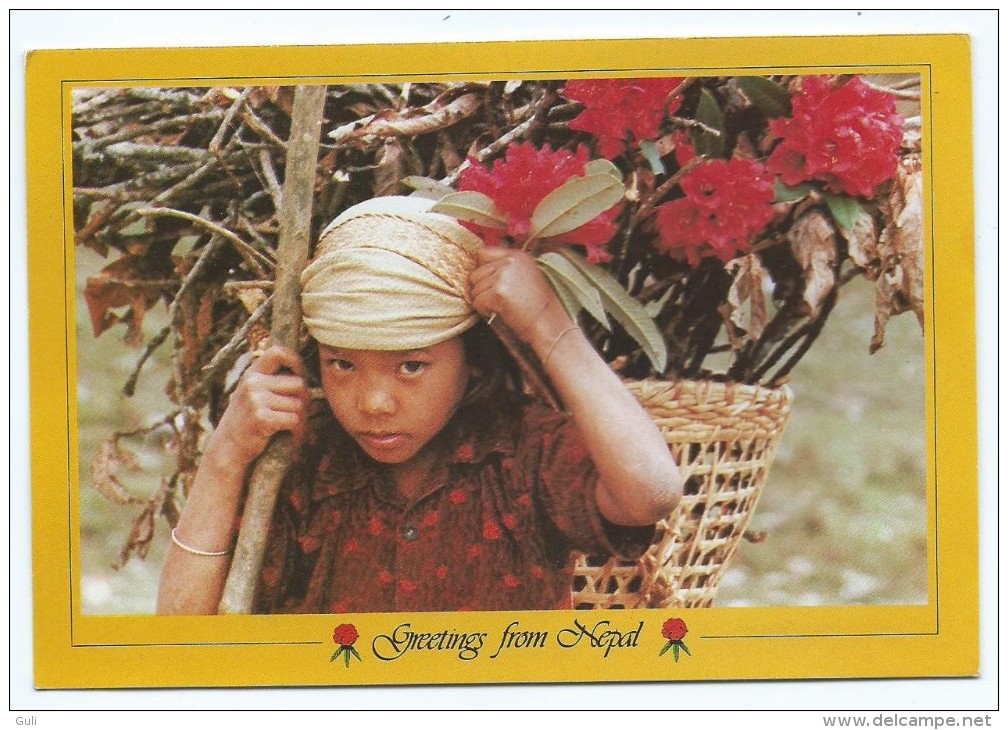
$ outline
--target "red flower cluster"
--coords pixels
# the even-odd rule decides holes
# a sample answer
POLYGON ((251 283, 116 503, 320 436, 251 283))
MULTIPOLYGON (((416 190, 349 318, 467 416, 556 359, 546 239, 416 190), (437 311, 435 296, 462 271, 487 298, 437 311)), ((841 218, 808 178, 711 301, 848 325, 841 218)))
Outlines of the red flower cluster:
POLYGON ((681 641, 688 632, 687 626, 684 620, 680 618, 672 618, 665 621, 662 628, 662 636, 671 642, 681 641))
POLYGON ((732 159, 707 161, 687 173, 679 183, 686 196, 659 206, 657 213, 657 226, 660 238, 657 246, 675 257, 684 256, 691 265, 697 265, 701 257, 714 255, 724 262, 749 249, 753 238, 765 227, 772 217, 773 181, 762 164, 750 160, 732 159))
POLYGON ((340 624, 334 629, 333 636, 333 641, 338 647, 331 657, 330 662, 343 658, 346 667, 350 667, 351 655, 359 661, 362 659, 358 651, 354 648, 354 643, 359 639, 359 634, 356 628, 353 624, 340 624))
POLYGON ((584 111, 570 123, 570 129, 587 132, 597 137, 600 153, 610 160, 622 153, 628 144, 658 137, 661 122, 667 113, 675 113, 682 101, 680 95, 669 99, 669 95, 682 83, 683 78, 653 78, 647 79, 574 80, 567 82, 561 93, 567 99, 580 102, 585 106, 584 111))
MULTIPOLYGON (((508 236, 519 246, 528 239, 532 213, 544 197, 572 177, 582 176, 589 159, 588 149, 580 145, 575 153, 560 149, 553 151, 548 144, 539 150, 530 143, 510 144, 503 159, 497 159, 489 170, 478 164, 473 164, 461 173, 458 187, 459 191, 475 191, 487 195, 506 219, 508 229, 504 231, 468 223, 464 224, 481 236, 488 245, 503 245, 503 236, 508 236)), ((614 221, 618 208, 614 207, 581 227, 550 239, 554 243, 585 246, 589 261, 596 263, 608 260, 609 256, 602 247, 614 235, 616 228, 614 221)))
POLYGON ((334 643, 344 648, 352 647, 359 637, 358 631, 353 624, 340 624, 334 629, 333 636, 334 643))
POLYGON ((779 175, 785 184, 792 185, 811 180, 822 181, 832 192, 871 198, 878 185, 892 178, 895 173, 903 136, 903 119, 896 111, 894 97, 870 87, 857 77, 836 88, 832 77, 811 76, 801 79, 801 92, 792 99, 792 117, 770 120, 770 134, 780 140, 767 162, 770 171, 779 175))

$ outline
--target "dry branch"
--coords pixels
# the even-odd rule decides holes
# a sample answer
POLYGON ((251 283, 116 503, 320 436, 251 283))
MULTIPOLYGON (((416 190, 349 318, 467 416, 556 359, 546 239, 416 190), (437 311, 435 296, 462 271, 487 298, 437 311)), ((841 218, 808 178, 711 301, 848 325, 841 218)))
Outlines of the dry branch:
MULTIPOLYGON (((315 177, 326 86, 299 86, 295 91, 282 206, 279 215, 280 231, 271 336, 275 344, 296 349, 301 319, 299 278, 308 254, 315 177)), ((221 613, 251 613, 269 527, 280 486, 292 460, 292 437, 286 433, 274 437, 255 465, 250 480, 248 497, 244 509, 241 529, 220 606, 221 613)))

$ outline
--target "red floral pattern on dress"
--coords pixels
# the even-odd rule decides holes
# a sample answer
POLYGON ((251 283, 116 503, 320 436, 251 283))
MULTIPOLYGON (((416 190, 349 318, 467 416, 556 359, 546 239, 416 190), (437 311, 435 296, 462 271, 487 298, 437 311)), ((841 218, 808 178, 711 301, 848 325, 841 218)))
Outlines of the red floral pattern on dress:
POLYGON ((490 540, 498 540, 501 536, 501 531, 498 525, 491 520, 485 520, 483 524, 482 534, 485 539, 490 540))
MULTIPOLYGON (((464 224, 482 237, 488 245, 513 245, 519 248, 527 241, 530 233, 532 213, 544 197, 571 178, 584 175, 590 157, 587 148, 581 145, 574 153, 562 149, 554 150, 548 145, 539 150, 529 142, 509 145, 504 158, 495 160, 490 170, 475 162, 460 174, 458 190, 481 192, 493 200, 496 207, 505 218, 508 228, 504 231, 469 223, 464 224)), ((596 263, 607 261, 610 257, 603 248, 616 232, 615 218, 619 209, 618 205, 585 224, 569 232, 546 239, 554 244, 585 246, 589 262, 596 263)))
POLYGON ((644 140, 653 139, 659 135, 660 126, 666 115, 674 113, 682 102, 682 96, 669 96, 683 82, 681 77, 643 79, 613 79, 571 80, 566 83, 561 93, 565 98, 582 103, 586 109, 570 122, 570 129, 588 132, 597 138, 600 153, 610 160, 619 155, 629 146, 644 140))
POLYGON ((320 542, 318 538, 311 536, 306 536, 298 538, 299 545, 302 552, 308 554, 312 553, 319 549, 320 545, 320 542))
POLYGON ((768 168, 789 186, 808 181, 821 181, 831 192, 872 198, 878 185, 889 180, 895 175, 902 143, 904 119, 897 113, 893 96, 874 89, 857 77, 839 85, 834 77, 810 76, 801 79, 801 89, 792 99, 791 117, 770 120, 770 137, 780 140, 767 161, 768 168))
POLYGON ((567 416, 531 404, 517 409, 514 418, 459 414, 442 437, 447 445, 436 463, 434 487, 412 503, 401 498, 383 474, 332 422, 312 440, 282 489, 301 493, 305 510, 297 512, 285 494, 272 525, 263 568, 264 579, 257 611, 270 613, 322 613, 338 607, 341 613, 404 611, 505 610, 571 608, 569 554, 571 548, 599 554, 615 551, 633 558, 647 546, 653 530, 605 526, 595 503, 596 471, 589 460, 570 458, 583 448, 580 435, 567 416), (394 539, 388 525, 420 526, 423 540, 394 539), (473 444, 473 459, 468 462, 452 461, 462 443, 473 444), (300 549, 306 537, 320 544, 309 554, 300 549), (335 512, 342 514, 340 529, 330 529, 335 512), (320 469, 321 454, 334 454, 328 466, 320 469), (376 536, 371 529, 374 524, 386 526, 376 536))

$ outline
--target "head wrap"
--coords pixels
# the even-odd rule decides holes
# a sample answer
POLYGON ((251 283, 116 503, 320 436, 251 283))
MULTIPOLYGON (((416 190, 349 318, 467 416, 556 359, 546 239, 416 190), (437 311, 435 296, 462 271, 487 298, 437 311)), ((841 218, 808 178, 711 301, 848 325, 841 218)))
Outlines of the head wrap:
POLYGON ((347 209, 323 231, 314 258, 301 275, 303 319, 311 335, 322 344, 338 348, 387 351, 417 349, 432 346, 462 333, 478 321, 469 297, 469 274, 476 266, 476 253, 483 243, 454 218, 429 211, 434 201, 421 198, 388 196, 375 198, 347 209))

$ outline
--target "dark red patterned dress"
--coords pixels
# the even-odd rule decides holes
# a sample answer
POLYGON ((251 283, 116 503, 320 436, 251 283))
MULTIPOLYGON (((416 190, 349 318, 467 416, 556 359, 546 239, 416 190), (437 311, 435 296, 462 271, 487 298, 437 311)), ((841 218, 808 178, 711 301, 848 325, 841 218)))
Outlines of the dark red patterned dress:
POLYGON ((574 548, 595 554, 638 555, 647 545, 654 528, 622 528, 607 523, 598 512, 595 491, 598 476, 579 432, 568 416, 527 403, 495 413, 458 414, 431 446, 439 451, 435 481, 412 504, 401 498, 381 466, 368 458, 329 415, 320 432, 331 435, 327 443, 312 443, 287 479, 276 513, 263 568, 258 610, 265 613, 317 613, 547 609, 571 608, 569 552, 574 548))

